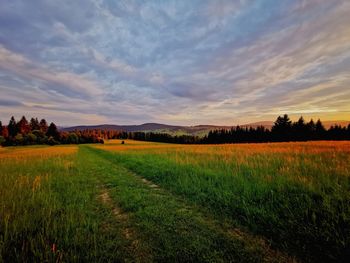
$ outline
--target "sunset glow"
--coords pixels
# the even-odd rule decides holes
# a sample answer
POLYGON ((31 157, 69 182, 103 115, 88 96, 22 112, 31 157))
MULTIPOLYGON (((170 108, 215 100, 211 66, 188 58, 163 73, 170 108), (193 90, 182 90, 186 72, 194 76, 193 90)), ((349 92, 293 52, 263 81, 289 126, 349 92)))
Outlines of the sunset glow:
POLYGON ((278 115, 286 113, 295 119, 302 115, 307 119, 338 120, 350 120, 350 0, 296 0, 174 1, 122 1, 96 0, 54 1, 40 0, 34 1, 2 0, 0 11, 0 118, 7 121, 13 114, 17 119, 24 115, 50 119, 62 125, 114 123, 119 124, 136 124, 151 122, 186 125, 207 124, 233 125, 266 120, 274 120, 278 115))

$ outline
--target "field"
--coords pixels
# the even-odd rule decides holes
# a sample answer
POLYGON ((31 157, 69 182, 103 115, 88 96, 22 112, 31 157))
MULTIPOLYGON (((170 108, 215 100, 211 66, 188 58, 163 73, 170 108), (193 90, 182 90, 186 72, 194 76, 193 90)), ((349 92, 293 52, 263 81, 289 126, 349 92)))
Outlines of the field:
POLYGON ((180 145, 130 141, 122 144, 117 139, 101 145, 37 146, 0 148, 0 262, 212 262, 345 262, 350 256, 350 142, 321 142, 215 145, 180 145))

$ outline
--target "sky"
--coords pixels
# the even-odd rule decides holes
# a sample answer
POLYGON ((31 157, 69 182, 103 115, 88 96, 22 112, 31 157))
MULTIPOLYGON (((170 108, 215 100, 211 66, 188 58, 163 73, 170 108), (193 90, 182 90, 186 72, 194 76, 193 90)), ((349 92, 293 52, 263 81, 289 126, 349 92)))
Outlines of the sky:
POLYGON ((212 0, 155 1, 69 0, 0 0, 0 118, 5 124, 13 114, 17 119, 22 116, 44 118, 61 126, 84 124, 138 124, 149 122, 184 125, 210 124, 233 125, 274 119, 281 114, 288 113, 291 117, 320 118, 324 120, 350 120, 350 0, 212 0))

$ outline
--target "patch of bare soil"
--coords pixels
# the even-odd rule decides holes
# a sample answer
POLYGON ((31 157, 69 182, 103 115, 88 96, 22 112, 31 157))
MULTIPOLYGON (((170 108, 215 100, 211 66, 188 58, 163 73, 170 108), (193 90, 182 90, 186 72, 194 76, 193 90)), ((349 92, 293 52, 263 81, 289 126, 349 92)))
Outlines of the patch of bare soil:
POLYGON ((142 182, 144 183, 150 187, 155 189, 159 189, 160 187, 152 182, 144 178, 141 178, 142 182))

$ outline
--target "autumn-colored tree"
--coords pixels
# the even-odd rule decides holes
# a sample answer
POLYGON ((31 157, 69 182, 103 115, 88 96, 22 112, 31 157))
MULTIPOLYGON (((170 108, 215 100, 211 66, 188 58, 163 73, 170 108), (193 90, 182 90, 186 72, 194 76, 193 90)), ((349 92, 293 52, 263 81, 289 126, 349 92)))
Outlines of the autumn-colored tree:
POLYGON ((5 126, 4 125, 2 129, 1 136, 2 136, 6 139, 7 139, 9 135, 8 128, 5 126))
POLYGON ((26 118, 24 117, 26 116, 22 116, 21 120, 17 123, 17 131, 22 134, 24 135, 29 133, 30 131, 30 127, 28 122, 26 118))

